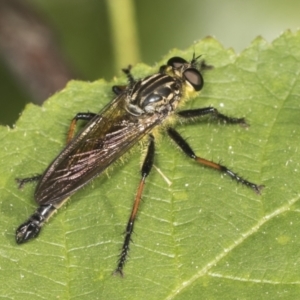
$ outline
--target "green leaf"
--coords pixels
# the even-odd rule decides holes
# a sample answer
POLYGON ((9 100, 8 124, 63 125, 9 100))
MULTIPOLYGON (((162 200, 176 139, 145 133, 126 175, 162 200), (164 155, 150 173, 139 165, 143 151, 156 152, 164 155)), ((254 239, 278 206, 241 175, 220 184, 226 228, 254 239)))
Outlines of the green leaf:
POLYGON ((113 84, 126 83, 125 76, 109 84, 101 80, 91 83, 73 81, 62 91, 54 95, 41 107, 28 105, 14 128, 0 127, 1 142, 1 185, 0 298, 17 299, 250 299, 298 298, 300 291, 299 255, 300 243, 299 193, 300 129, 299 119, 300 113, 300 33, 286 32, 270 45, 259 37, 240 55, 225 49, 214 38, 206 38, 185 51, 173 50, 153 68, 140 64, 132 70, 136 78, 157 72, 159 66, 175 55, 190 59, 194 52, 216 68, 204 73, 205 85, 199 96, 186 102, 184 108, 196 108, 212 105, 223 113, 232 116, 245 117, 251 126, 246 129, 240 126, 224 125, 205 118, 198 123, 176 125, 177 129, 188 141, 199 156, 219 161, 253 182, 266 185, 261 196, 214 171, 198 165, 183 155, 164 134, 158 140, 155 164, 173 184, 169 186, 155 168, 148 178, 133 237, 129 259, 125 267, 125 277, 112 276, 123 240, 124 231, 140 177, 139 170, 141 162, 140 147, 126 156, 124 163, 115 164, 110 170, 74 195, 45 226, 38 238, 24 245, 15 245, 15 229, 37 208, 33 198, 34 184, 29 184, 19 191, 14 179, 41 173, 64 146, 70 120, 77 112, 98 111, 113 97, 111 90, 113 84))

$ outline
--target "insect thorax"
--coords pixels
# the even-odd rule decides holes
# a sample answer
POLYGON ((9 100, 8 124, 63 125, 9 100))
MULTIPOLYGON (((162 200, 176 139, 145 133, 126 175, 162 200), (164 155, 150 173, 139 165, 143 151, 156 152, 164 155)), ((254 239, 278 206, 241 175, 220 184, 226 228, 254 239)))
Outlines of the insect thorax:
POLYGON ((128 90, 126 101, 126 105, 125 109, 132 115, 137 116, 149 115, 157 113, 163 116, 167 116, 168 115, 175 110, 182 95, 182 83, 179 78, 173 77, 169 75, 165 74, 157 73, 136 82, 132 88, 128 90))

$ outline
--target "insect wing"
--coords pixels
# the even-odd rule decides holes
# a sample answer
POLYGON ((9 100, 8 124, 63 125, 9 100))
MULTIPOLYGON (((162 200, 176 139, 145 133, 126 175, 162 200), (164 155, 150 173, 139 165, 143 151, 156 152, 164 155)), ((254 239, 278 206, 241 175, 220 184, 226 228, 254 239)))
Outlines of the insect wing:
POLYGON ((117 97, 87 124, 85 128, 76 136, 73 139, 50 165, 43 175, 39 183, 36 188, 35 195, 36 202, 40 204, 59 204, 62 200, 66 198, 102 172, 131 148, 153 128, 157 125, 159 120, 154 116, 141 120, 129 114, 124 108, 124 103, 126 94, 124 93, 117 97))

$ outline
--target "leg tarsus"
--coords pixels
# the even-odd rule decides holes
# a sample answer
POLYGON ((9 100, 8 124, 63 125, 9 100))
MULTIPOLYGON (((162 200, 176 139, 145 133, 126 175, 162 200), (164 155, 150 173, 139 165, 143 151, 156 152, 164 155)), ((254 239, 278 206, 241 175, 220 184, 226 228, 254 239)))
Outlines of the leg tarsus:
POLYGON ((17 178, 15 179, 18 184, 18 188, 21 189, 22 189, 25 184, 30 183, 36 181, 38 181, 41 177, 43 175, 39 174, 31 177, 25 178, 17 178))
POLYGON ((200 63, 200 72, 201 72, 214 69, 214 66, 212 65, 208 65, 205 60, 201 60, 200 63))
POLYGON ((232 179, 237 181, 237 182, 242 184, 253 189, 256 194, 260 195, 262 190, 263 190, 264 186, 265 185, 258 185, 247 180, 241 177, 236 173, 235 173, 229 169, 225 166, 221 165, 219 165, 220 167, 220 171, 224 173, 229 175, 232 179))
POLYGON ((132 66, 130 65, 126 68, 122 69, 122 70, 126 75, 128 79, 130 86, 133 86, 135 82, 133 75, 131 74, 131 70, 132 66))
MULTIPOLYGON (((126 68, 122 69, 122 71, 126 74, 129 84, 129 86, 133 86, 135 82, 133 75, 131 73, 131 65, 130 65, 126 68)), ((117 95, 117 96, 124 92, 127 88, 127 85, 116 85, 112 87, 112 89, 113 93, 117 95)))

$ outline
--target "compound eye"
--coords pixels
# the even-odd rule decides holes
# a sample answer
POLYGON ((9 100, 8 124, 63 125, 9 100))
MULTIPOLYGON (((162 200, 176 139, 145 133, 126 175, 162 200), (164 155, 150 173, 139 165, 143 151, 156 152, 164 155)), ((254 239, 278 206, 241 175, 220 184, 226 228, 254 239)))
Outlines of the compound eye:
POLYGON ((192 85, 195 90, 195 91, 199 91, 202 89, 204 82, 203 83, 203 78, 199 71, 197 69, 193 68, 189 68, 183 72, 183 75, 188 82, 192 85))
POLYGON ((170 58, 167 63, 167 65, 172 67, 175 68, 179 68, 183 65, 187 63, 187 61, 180 57, 172 57, 174 58, 170 58))

